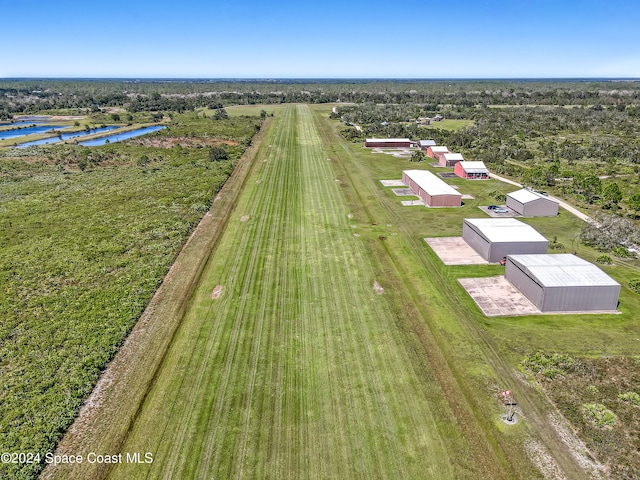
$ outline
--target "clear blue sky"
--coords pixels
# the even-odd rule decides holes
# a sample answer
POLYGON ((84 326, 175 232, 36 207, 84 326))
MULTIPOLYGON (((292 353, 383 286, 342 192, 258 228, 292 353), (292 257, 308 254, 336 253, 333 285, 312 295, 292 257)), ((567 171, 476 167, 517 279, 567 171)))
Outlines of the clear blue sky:
POLYGON ((82 77, 331 78, 443 78, 550 77, 640 77, 640 2, 636 0, 494 0, 387 1, 343 0, 304 1, 206 0, 199 2, 188 0, 114 0, 107 2, 64 0, 25 2, 0 0, 2 44, 0 51, 0 77, 82 77))

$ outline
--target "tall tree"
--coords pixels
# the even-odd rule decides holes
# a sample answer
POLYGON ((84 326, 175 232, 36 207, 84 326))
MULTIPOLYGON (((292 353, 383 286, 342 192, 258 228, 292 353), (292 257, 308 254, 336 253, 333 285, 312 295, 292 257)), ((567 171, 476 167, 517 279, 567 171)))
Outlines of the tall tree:
POLYGON ((218 108, 220 109, 216 109, 214 115, 214 119, 217 120, 228 119, 228 115, 225 109, 223 108, 218 108))
POLYGON ((573 182, 574 187, 578 193, 584 196, 585 200, 588 204, 592 204, 597 196, 602 192, 602 183, 598 176, 594 174, 583 175, 577 173, 574 177, 573 182))
POLYGON ((628 206, 634 211, 634 217, 637 217, 640 210, 640 192, 636 193, 634 193, 627 201, 628 206))
POLYGON ((605 202, 603 208, 611 209, 612 208, 618 208, 618 204, 622 198, 623 195, 621 190, 617 183, 613 182, 605 186, 602 191, 602 197, 605 202))
POLYGON ((412 162, 421 162, 425 160, 425 156, 423 152, 418 150, 419 151, 415 151, 412 153, 409 161, 412 162))

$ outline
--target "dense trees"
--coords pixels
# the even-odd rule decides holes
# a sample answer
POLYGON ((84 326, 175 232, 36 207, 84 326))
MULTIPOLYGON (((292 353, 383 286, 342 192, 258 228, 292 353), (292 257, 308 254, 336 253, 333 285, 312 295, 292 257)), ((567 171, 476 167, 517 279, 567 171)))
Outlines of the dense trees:
POLYGON ((289 102, 321 103, 338 102, 332 117, 342 120, 348 128, 341 130, 345 138, 357 142, 367 137, 389 137, 430 138, 463 154, 466 158, 485 161, 495 172, 515 176, 530 186, 557 189, 557 193, 574 196, 588 204, 611 208, 627 205, 640 186, 637 179, 640 172, 640 139, 637 134, 640 99, 640 84, 636 82, 512 81, 404 81, 316 80, 303 83, 284 80, 250 82, 246 81, 110 81, 22 80, 18 81, 0 81, 0 117, 6 118, 18 113, 40 112, 44 109, 75 109, 85 113, 92 111, 103 122, 122 120, 123 114, 106 111, 107 107, 123 106, 127 109, 126 121, 163 121, 174 112, 187 112, 202 108, 214 110, 210 117, 215 120, 227 118, 225 106, 237 104, 267 104, 289 102), (441 113, 446 119, 465 119, 474 123, 464 128, 446 129, 434 122, 426 131, 423 120, 441 113), (620 193, 607 185, 612 181, 618 184, 620 193), (622 175, 629 181, 620 182, 622 175))
POLYGON ((337 102, 375 105, 380 104, 411 104, 419 106, 420 111, 414 108, 408 112, 410 117, 425 116, 447 107, 449 117, 467 109, 483 109, 489 105, 579 105, 601 114, 615 113, 630 116, 637 116, 640 103, 640 85, 632 82, 514 81, 425 81, 315 80, 304 83, 289 80, 238 82, 206 80, 156 81, 60 80, 16 80, 0 82, 0 112, 4 111, 8 114, 33 112, 48 109, 77 108, 100 108, 127 104, 131 112, 166 110, 182 112, 201 107, 221 108, 223 104, 266 104, 295 102, 314 103, 337 102))

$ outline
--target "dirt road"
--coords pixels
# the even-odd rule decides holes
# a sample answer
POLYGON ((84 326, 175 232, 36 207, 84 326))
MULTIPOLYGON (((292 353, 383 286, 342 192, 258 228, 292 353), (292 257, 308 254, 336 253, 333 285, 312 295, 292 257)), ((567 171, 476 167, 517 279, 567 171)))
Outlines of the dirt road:
MULTIPOLYGON (((548 199, 549 198, 557 202, 563 208, 582 220, 591 223, 593 222, 593 219, 566 202, 556 197, 548 195, 548 199)), ((500 176, 494 173, 490 173, 490 177, 499 181, 510 184, 516 186, 520 188, 524 188, 522 184, 516 182, 500 176)))

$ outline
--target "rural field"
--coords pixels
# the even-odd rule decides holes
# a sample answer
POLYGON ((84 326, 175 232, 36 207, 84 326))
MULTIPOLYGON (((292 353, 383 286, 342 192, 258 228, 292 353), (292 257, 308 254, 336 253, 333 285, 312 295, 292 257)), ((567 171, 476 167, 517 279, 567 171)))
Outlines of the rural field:
MULTIPOLYGON (((477 412, 420 317, 410 298, 403 298, 403 282, 391 262, 382 263, 378 228, 387 231, 391 243, 394 227, 375 225, 366 212, 353 210, 346 191, 353 190, 328 144, 323 122, 308 106, 288 106, 279 112, 262 141, 249 177, 150 389, 133 420, 119 453, 148 452, 154 457, 151 464, 86 465, 48 470, 48 477, 123 478, 532 478, 539 476, 521 448, 507 446, 523 439, 522 427, 504 439, 485 412, 477 412)), ((91 438, 76 446, 77 452, 91 449, 91 438)), ((409 272, 414 281, 425 275, 409 272)), ((498 416, 498 406, 489 413, 498 416)))
POLYGON ((156 459, 151 466, 117 465, 109 478, 357 478, 423 478, 425 474, 438 478, 477 477, 487 465, 477 464, 436 381, 422 362, 415 363, 387 301, 373 289, 379 280, 360 239, 350 227, 349 210, 307 106, 287 107, 263 143, 257 161, 262 162, 248 182, 159 374, 122 451, 151 451, 156 459), (217 285, 223 288, 219 299, 210 298, 217 285))
MULTIPOLYGON (((28 452, 41 461, 1 463, 0 478, 34 478, 44 465, 44 455, 55 447, 91 391, 106 363, 112 358, 145 309, 194 227, 208 210, 214 195, 225 183, 245 146, 239 143, 253 136, 261 121, 256 117, 217 122, 176 118, 176 122, 190 124, 190 136, 185 138, 175 126, 183 141, 198 142, 198 135, 216 136, 216 129, 235 140, 227 160, 211 162, 206 148, 151 148, 126 142, 91 148, 66 145, 0 151, 0 358, 0 447, 2 452, 28 452)), ((171 141, 176 139, 165 130, 144 141, 171 141)))
MULTIPOLYGON (((618 407, 620 418, 633 418, 633 381, 591 381, 586 375, 597 357, 613 358, 597 369, 631 369, 637 346, 639 299, 626 285, 638 272, 637 260, 620 259, 602 268, 623 284, 619 315, 554 315, 485 318, 456 279, 503 274, 500 265, 444 266, 423 239, 429 237, 461 235, 462 218, 485 216, 477 207, 495 202, 514 187, 494 180, 474 182, 452 177, 446 180, 468 196, 461 209, 406 208, 381 179, 400 179, 402 169, 417 168, 407 158, 378 154, 340 137, 341 123, 329 119, 331 106, 295 105, 264 106, 269 118, 252 155, 232 177, 231 194, 223 191, 218 199, 231 211, 228 215, 215 201, 210 213, 216 219, 208 240, 191 253, 192 276, 183 267, 163 294, 180 308, 168 308, 155 322, 170 324, 150 333, 154 310, 140 324, 149 334, 132 341, 137 356, 114 360, 120 372, 109 378, 107 389, 124 379, 116 396, 106 393, 63 439, 59 454, 83 454, 98 450, 106 454, 140 455, 141 463, 61 465, 47 468, 42 478, 538 478, 561 479, 606 478, 611 464, 621 463, 615 452, 597 446, 604 439, 631 442, 622 470, 634 473, 633 432, 618 427, 611 435, 577 426, 581 398, 605 402, 626 391, 618 407), (507 388, 516 392, 518 423, 507 426, 499 417, 505 411, 497 392, 507 388), (208 262, 191 293, 204 259, 208 262)), ((600 253, 577 240, 583 223, 562 209, 559 218, 523 219, 559 245, 557 252, 575 252, 593 262, 600 253)), ((260 105, 228 108, 231 119, 262 112, 260 105)), ((182 139, 190 127, 173 127, 171 134, 182 139)), ((424 162, 418 168, 438 170, 424 162)))

